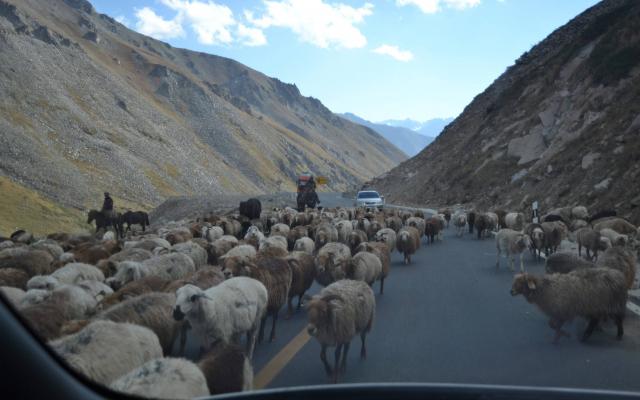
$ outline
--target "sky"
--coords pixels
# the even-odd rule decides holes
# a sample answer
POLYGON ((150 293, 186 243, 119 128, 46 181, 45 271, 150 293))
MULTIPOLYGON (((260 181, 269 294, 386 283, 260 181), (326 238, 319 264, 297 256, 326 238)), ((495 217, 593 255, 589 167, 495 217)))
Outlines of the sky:
POLYGON ((252 68, 288 83, 295 83, 303 95, 316 97, 334 112, 351 112, 371 121, 409 118, 420 121, 436 118, 457 116, 471 100, 488 86, 523 53, 578 14, 598 2, 593 0, 363 0, 335 2, 327 0, 92 0, 96 9, 115 18, 132 29, 175 46, 232 58, 252 68))

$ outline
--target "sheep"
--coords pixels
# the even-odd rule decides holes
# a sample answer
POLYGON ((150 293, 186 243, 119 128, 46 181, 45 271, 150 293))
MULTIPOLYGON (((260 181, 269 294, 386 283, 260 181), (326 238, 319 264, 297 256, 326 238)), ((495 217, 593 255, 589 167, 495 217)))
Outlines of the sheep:
POLYGON ((24 230, 17 230, 10 235, 10 239, 15 243, 30 244, 35 240, 33 234, 24 230))
POLYGON ((152 257, 152 252, 143 248, 133 247, 131 248, 126 248, 119 252, 112 255, 107 260, 100 260, 95 266, 102 271, 106 279, 117 272, 117 263, 123 261, 143 261, 152 257))
POLYGON ((604 209, 606 210, 601 210, 597 212, 588 218, 588 221, 590 224, 598 220, 610 217, 615 217, 617 216, 617 212, 615 210, 611 209, 604 209))
POLYGON ((211 243, 220 238, 224 235, 224 231, 221 227, 217 226, 212 226, 208 227, 206 226, 202 228, 202 231, 201 236, 211 243))
POLYGON ((21 269, 11 268, 0 268, 0 286, 9 286, 18 288, 22 289, 26 288, 26 284, 29 279, 29 275, 25 271, 21 269))
POLYGON ((471 234, 472 234, 474 230, 475 221, 476 217, 476 213, 474 211, 470 211, 467 213, 468 233, 471 234))
POLYGON ((98 303, 104 299, 105 297, 114 293, 113 289, 102 282, 94 280, 79 280, 74 285, 79 287, 89 294, 95 298, 98 303))
POLYGON ((495 213, 487 212, 488 213, 479 214, 476 219, 475 223, 475 227, 477 234, 478 239, 482 239, 488 232, 493 231, 498 227, 498 218, 495 213))
POLYGON ((271 227, 270 236, 278 235, 283 237, 286 238, 290 230, 290 226, 286 224, 281 223, 277 223, 271 227))
POLYGON ((62 327, 64 323, 71 319, 67 305, 65 303, 66 299, 62 296, 51 296, 51 292, 45 292, 49 294, 46 300, 36 304, 24 305, 24 298, 19 307, 20 311, 19 314, 32 329, 39 338, 45 341, 52 340, 58 338, 62 327))
POLYGON ((381 282, 380 287, 380 294, 384 294, 384 282, 388 275, 390 271, 391 259, 390 252, 386 243, 382 242, 364 242, 359 245, 355 250, 354 254, 358 252, 368 252, 374 254, 380 260, 381 264, 381 274, 379 278, 381 282))
POLYGON ((289 291, 287 304, 289 309, 284 319, 289 319, 293 314, 293 310, 292 301, 293 297, 298 296, 298 300, 297 309, 300 310, 302 299, 306 292, 311 286, 316 276, 316 271, 313 257, 306 252, 294 251, 286 258, 292 273, 291 285, 289 291))
POLYGON ((154 249, 158 247, 164 248, 168 250, 171 248, 172 244, 167 241, 166 239, 157 237, 147 238, 139 241, 135 241, 125 242, 124 246, 124 251, 131 249, 142 249, 146 250, 150 252, 154 249))
POLYGON ((555 252, 560 245, 562 240, 565 235, 566 230, 566 226, 563 222, 559 221, 548 221, 540 224, 541 228, 544 232, 544 245, 545 255, 547 256, 552 253, 555 252))
POLYGON ((173 312, 173 316, 176 320, 180 321, 186 318, 196 335, 200 339, 201 347, 207 350, 219 342, 228 343, 238 338, 240 334, 247 333, 247 355, 251 359, 253 355, 257 332, 260 327, 260 323, 266 311, 268 295, 267 290, 261 282, 255 279, 244 277, 236 277, 227 280, 218 285, 203 291, 203 290, 193 285, 185 285, 176 292, 176 302, 173 312))
POLYGON ((580 219, 576 219, 572 221, 570 227, 570 231, 574 232, 578 230, 579 229, 589 226, 589 225, 587 222, 587 221, 580 219))
POLYGON ((348 244, 349 234, 352 232, 353 228, 350 221, 346 220, 342 220, 335 223, 335 227, 338 233, 338 237, 337 241, 346 244, 348 244))
POLYGON ((368 239, 367 234, 363 231, 359 229, 354 229, 349 235, 348 239, 346 244, 349 246, 350 250, 353 254, 355 254, 354 250, 359 244, 367 241, 368 239))
POLYGON ((350 248, 341 243, 336 242, 332 242, 326 244, 319 250, 315 259, 316 273, 316 281, 321 285, 326 286, 335 281, 345 278, 346 271, 351 255, 350 248))
POLYGON ((55 241, 51 239, 44 239, 36 242, 30 245, 30 248, 39 250, 43 250, 49 252, 54 259, 59 259, 64 251, 60 245, 55 241))
POLYGON ((175 280, 167 283, 162 289, 163 292, 174 293, 181 287, 187 284, 192 284, 204 290, 217 285, 225 280, 224 275, 220 267, 212 266, 206 266, 181 279, 175 280))
POLYGON ((535 259, 540 260, 541 256, 541 252, 544 248, 545 240, 545 234, 543 229, 541 225, 536 223, 530 223, 524 228, 524 233, 528 235, 530 239, 530 249, 535 259))
POLYGON ((505 210, 499 209, 493 212, 489 212, 487 213, 492 219, 495 214, 495 220, 494 218, 495 223, 495 227, 492 229, 497 230, 502 229, 507 227, 506 224, 506 217, 507 213, 505 210))
POLYGON ((512 212, 506 214, 504 219, 506 228, 508 228, 517 231, 522 231, 524 227, 525 217, 523 213, 517 212, 512 212))
POLYGON ((504 228, 498 231, 496 235, 496 242, 497 254, 496 269, 499 269, 500 259, 501 252, 505 252, 508 259, 510 259, 510 267, 511 271, 514 271, 514 254, 520 254, 520 270, 524 273, 523 252, 529 247, 530 241, 528 236, 522 232, 504 228))
POLYGON ((388 228, 393 229, 396 234, 402 227, 403 225, 403 222, 401 218, 396 216, 391 216, 385 219, 385 224, 388 228))
MULTIPOLYGON (((316 228, 314 234, 315 241, 315 245, 316 249, 320 249, 327 244, 331 242, 338 242, 338 232, 336 228, 332 224, 328 223, 320 223, 316 228)), ((362 229, 363 230, 366 232, 366 230, 362 229)))
POLYGON ((396 241, 396 247, 399 253, 403 253, 404 257, 404 265, 411 263, 411 255, 415 253, 419 249, 420 245, 420 237, 419 233, 416 228, 412 227, 403 227, 398 233, 396 241))
MULTIPOLYGON (((381 279, 382 273, 382 264, 379 258, 371 252, 361 251, 354 255, 351 259, 346 271, 346 275, 348 279, 351 279, 365 282, 370 286, 372 286, 374 282, 381 279)), ((383 283, 381 283, 381 294, 383 290, 383 283)))
POLYGON ((261 250, 272 247, 277 247, 287 251, 288 245, 287 238, 283 236, 278 235, 274 235, 264 239, 260 244, 259 249, 261 250))
MULTIPOLYGON (((107 320, 115 322, 130 323, 146 327, 153 331, 156 335, 163 350, 165 356, 170 354, 172 347, 184 324, 175 321, 172 317, 172 312, 176 297, 174 293, 158 293, 152 292, 128 299, 101 312, 94 317, 94 320, 107 320)), ((65 333, 65 327, 63 327, 63 333, 65 333)), ((66 333, 70 333, 67 329, 66 333)))
POLYGON ((592 229, 588 226, 577 231, 576 235, 578 246, 578 253, 580 257, 581 255, 582 247, 585 247, 586 251, 586 255, 587 259, 597 259, 599 250, 606 250, 606 246, 603 242, 601 237, 601 233, 592 229), (593 256, 589 253, 592 251, 593 252, 593 256))
POLYGON ((107 279, 107 283, 112 287, 116 289, 131 281, 140 279, 145 276, 154 275, 170 280, 183 278, 186 275, 195 271, 195 265, 192 259, 188 256, 182 253, 173 253, 156 257, 140 262, 125 261, 118 264, 118 272, 112 277, 107 279))
POLYGON ((396 240, 397 236, 395 230, 388 228, 383 228, 376 233, 375 240, 377 242, 386 243, 387 247, 389 253, 393 252, 396 246, 396 240))
POLYGON ((31 278, 27 283, 27 289, 44 289, 51 290, 60 284, 68 283, 72 284, 82 280, 96 280, 101 282, 105 280, 104 275, 97 267, 88 264, 80 263, 69 263, 53 272, 51 275, 38 275, 31 278))
POLYGON ((258 244, 263 240, 265 239, 265 235, 255 226, 253 225, 248 228, 246 233, 244 237, 245 241, 247 241, 253 244, 254 243, 258 243, 258 244))
POLYGON ((157 336, 149 329, 138 325, 101 320, 96 320, 77 333, 49 342, 49 346, 73 368, 90 379, 103 385, 107 385, 137 367, 152 359, 162 357, 162 350, 157 336))
POLYGON ((19 306, 26 294, 24 290, 18 288, 7 286, 0 286, 0 292, 10 304, 17 308, 19 306))
POLYGON ((130 371, 110 384, 110 388, 116 391, 141 397, 165 399, 191 399, 195 397, 203 397, 209 395, 206 378, 197 365, 188 360, 177 358, 160 358, 149 361, 130 371))
POLYGON ((356 227, 355 225, 354 229, 358 229, 364 231, 364 232, 368 232, 369 230, 370 221, 366 218, 362 217, 359 217, 357 220, 356 227))
POLYGON ((198 363, 198 366, 206 378, 209 394, 213 395, 251 390, 253 385, 253 370, 251 364, 240 347, 232 344, 220 344, 202 357, 198 363))
POLYGON ((446 222, 446 226, 448 229, 451 218, 451 212, 449 209, 445 209, 442 213, 444 216, 446 222))
POLYGON ((306 225, 309 221, 309 215, 303 212, 297 212, 293 217, 291 223, 291 227, 302 226, 306 225))
POLYGON ((179 243, 172 246, 171 251, 173 252, 182 253, 188 256, 193 260, 196 271, 207 264, 208 256, 207 252, 204 248, 193 241, 186 241, 188 242, 179 243))
POLYGON ((365 282, 350 280, 342 280, 333 283, 322 290, 319 295, 313 296, 309 301, 307 305, 308 322, 307 331, 310 335, 315 337, 321 345, 321 351, 320 358, 324 365, 326 373, 333 378, 333 383, 337 382, 339 371, 345 371, 347 355, 352 337, 359 334, 361 339, 361 348, 360 355, 361 359, 366 359, 366 335, 371 331, 375 316, 375 300, 373 291, 365 282), (336 360, 333 369, 328 363, 326 357, 327 347, 335 347, 336 360))
POLYGON ((227 279, 238 276, 244 276, 253 278, 263 283, 267 290, 268 294, 268 302, 265 316, 263 318, 260 329, 257 343, 261 343, 264 335, 266 318, 270 316, 272 319, 272 325, 269 342, 274 342, 276 333, 276 327, 279 311, 285 303, 287 303, 292 282, 292 271, 288 262, 282 257, 265 255, 263 256, 258 256, 255 261, 251 260, 233 259, 223 265, 222 271, 227 279))
POLYGON ((595 230, 600 231, 603 229, 608 228, 613 230, 621 234, 629 235, 633 236, 637 233, 637 229, 634 225, 627 221, 621 218, 608 218, 608 219, 600 221, 593 226, 595 230))
POLYGON ((613 246, 625 246, 628 242, 628 235, 620 234, 614 230, 609 228, 604 228, 600 230, 600 234, 604 237, 608 238, 613 246))
POLYGON ((458 237, 462 237, 464 233, 464 229, 467 223, 467 216, 464 212, 460 212, 453 215, 453 223, 456 228, 456 234, 458 237))
POLYGON ((557 252, 546 257, 545 266, 545 271, 547 274, 560 273, 567 273, 578 269, 593 268, 596 266, 593 262, 589 261, 570 253, 557 252))
POLYGON ((589 268, 572 271, 566 274, 556 274, 537 276, 524 273, 515 276, 511 291, 512 296, 522 294, 529 303, 536 304, 542 312, 550 317, 549 325, 555 332, 554 343, 557 343, 561 336, 571 336, 566 332, 562 330, 562 325, 567 321, 579 316, 589 320, 589 324, 582 337, 582 341, 588 339, 597 325, 600 319, 610 317, 614 319, 618 327, 617 338, 621 339, 623 335, 623 322, 625 314, 627 299, 627 291, 625 277, 620 271, 607 268, 589 268))
MULTIPOLYGON (((52 297, 52 291, 44 289, 31 289, 26 291, 20 302, 19 307, 25 307, 42 303, 48 300, 52 297)), ((62 298, 62 295, 57 297, 62 298)))
POLYGON ((52 267, 53 258, 49 252, 41 250, 37 250, 26 248, 10 248, 0 252, 0 268, 12 268, 22 270, 30 277, 37 275, 46 275, 54 271, 52 267))
POLYGON ((441 226, 439 219, 435 218, 430 218, 425 221, 425 235, 427 238, 427 242, 432 244, 435 242, 435 238, 440 236, 441 226))
POLYGON ((418 217, 412 217, 407 219, 405 223, 406 226, 410 226, 416 228, 419 233, 421 239, 423 235, 424 237, 425 231, 426 223, 425 219, 418 217))
POLYGON ((74 260, 78 262, 95 265, 97 263, 101 260, 107 259, 112 255, 122 250, 119 242, 115 241, 107 241, 100 244, 84 246, 79 246, 73 250, 74 260))
POLYGON ((627 290, 631 289, 634 284, 636 273, 636 263, 637 259, 633 252, 620 247, 611 247, 605 251, 596 264, 600 267, 604 267, 620 271, 624 274, 626 286, 627 290))
POLYGON ((294 245, 297 240, 304 237, 308 237, 308 228, 305 226, 295 226, 290 230, 288 236, 287 234, 287 238, 288 250, 293 250, 294 245))
POLYGON ((219 263, 219 258, 225 254, 234 247, 238 246, 238 239, 232 236, 224 235, 219 239, 215 240, 211 245, 209 257, 208 262, 215 265, 219 263))
POLYGON ((586 220, 589 216, 587 208, 583 206, 576 206, 571 209, 571 218, 574 220, 578 219, 582 220, 586 220))
POLYGON ((313 255, 315 249, 315 245, 314 241, 310 238, 306 237, 304 237, 297 240, 296 241, 294 245, 293 251, 303 251, 309 254, 309 255, 313 255))
POLYGON ((169 280, 155 275, 149 275, 135 281, 132 281, 123 286, 118 290, 111 294, 104 297, 98 305, 97 309, 105 309, 124 300, 138 296, 148 292, 162 291, 170 282, 169 280))
POLYGON ((374 240, 375 236, 379 230, 383 229, 385 227, 381 223, 375 220, 374 220, 370 222, 367 232, 367 236, 368 240, 374 240))

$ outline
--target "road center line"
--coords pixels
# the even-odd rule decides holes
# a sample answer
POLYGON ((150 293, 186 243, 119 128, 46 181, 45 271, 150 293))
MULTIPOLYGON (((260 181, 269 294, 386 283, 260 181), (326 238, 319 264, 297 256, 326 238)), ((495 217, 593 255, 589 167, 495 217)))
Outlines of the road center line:
POLYGON ((253 389, 262 389, 267 387, 271 382, 284 368, 304 345, 308 342, 310 338, 305 327, 301 332, 297 335, 265 365, 259 373, 255 376, 253 384, 253 389))

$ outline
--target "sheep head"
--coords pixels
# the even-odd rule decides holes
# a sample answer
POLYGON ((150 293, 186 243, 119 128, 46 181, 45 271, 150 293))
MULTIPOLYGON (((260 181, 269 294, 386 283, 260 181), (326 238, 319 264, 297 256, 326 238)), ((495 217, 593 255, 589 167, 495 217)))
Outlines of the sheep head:
POLYGON ((30 290, 33 289, 47 290, 50 291, 55 289, 59 284, 58 279, 52 276, 48 275, 37 275, 28 280, 26 287, 30 290))
POLYGON ((316 296, 311 297, 305 296, 305 306, 307 310, 308 323, 307 326, 307 332, 312 336, 316 336, 320 327, 327 327, 331 326, 331 301, 337 301, 344 302, 343 298, 337 295, 316 296))
POLYGON ((521 294, 527 297, 531 293, 536 290, 537 286, 535 277, 526 273, 523 273, 515 275, 511 290, 510 292, 512 296, 517 296, 515 295, 521 294))
POLYGON ((176 291, 176 301, 173 312, 173 318, 177 321, 184 319, 185 315, 195 312, 200 309, 202 299, 209 299, 203 290, 196 286, 191 284, 187 284, 176 291))
POLYGON ((233 257, 225 257, 222 263, 222 271, 226 280, 237 276, 250 276, 250 263, 245 259, 241 257, 231 256, 233 257))

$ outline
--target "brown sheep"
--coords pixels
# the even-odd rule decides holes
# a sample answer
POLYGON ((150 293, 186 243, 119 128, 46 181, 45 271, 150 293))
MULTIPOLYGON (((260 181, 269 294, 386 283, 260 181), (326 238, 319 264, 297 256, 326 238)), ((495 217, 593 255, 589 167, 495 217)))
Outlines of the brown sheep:
POLYGON ((637 234, 637 229, 634 225, 623 219, 618 217, 613 218, 609 218, 596 222, 593 229, 599 231, 605 228, 611 229, 621 234, 629 235, 633 235, 637 234))
POLYGON ((586 257, 590 260, 598 258, 598 250, 606 250, 606 245, 603 241, 600 232, 596 231, 589 227, 585 227, 577 231, 576 236, 577 241, 578 245, 578 253, 580 257, 583 246, 586 250, 586 257), (590 253, 591 250, 593 253, 593 257, 590 253))
POLYGON ((71 319, 71 315, 67 306, 65 296, 61 296, 54 292, 48 299, 40 303, 24 307, 20 309, 20 315, 43 341, 49 341, 58 338, 61 334, 61 329, 64 324, 71 319))
POLYGON ((142 294, 150 292, 156 292, 163 291, 166 286, 171 282, 167 280, 153 275, 146 276, 138 280, 129 282, 118 290, 111 294, 106 296, 98 305, 98 309, 105 309, 127 299, 142 295, 142 294))
POLYGON ((264 337, 264 333, 266 318, 272 316, 272 325, 270 337, 271 342, 275 339, 276 333, 276 325, 279 311, 287 301, 292 280, 292 271, 286 259, 279 257, 257 257, 255 261, 244 258, 242 259, 238 258, 232 263, 226 262, 230 259, 225 259, 225 264, 222 270, 227 279, 237 276, 244 276, 253 278, 259 281, 266 287, 268 294, 268 301, 266 313, 262 321, 258 338, 259 344, 264 337))
POLYGON ((433 244, 440 231, 440 222, 438 218, 432 217, 425 221, 425 236, 427 236, 427 243, 433 244))
POLYGON ((211 287, 215 286, 224 281, 224 275, 220 267, 214 266, 206 266, 190 274, 184 278, 169 282, 162 290, 163 292, 174 293, 181 287, 188 284, 191 284, 196 286, 203 290, 205 290, 211 287))
POLYGON ((14 268, 0 268, 0 286, 7 286, 14 287, 22 289, 26 289, 26 284, 29 279, 29 275, 23 270, 14 268))
POLYGON ((397 233, 402 228, 403 224, 403 223, 402 219, 396 216, 391 216, 387 218, 386 217, 385 223, 388 228, 392 229, 397 233))
POLYGON ((359 229, 354 229, 349 235, 347 239, 347 243, 350 249, 352 254, 355 254, 355 249, 362 243, 368 241, 368 237, 366 233, 359 229))
POLYGON ((298 296, 297 310, 300 310, 302 299, 306 292, 312 285, 316 275, 316 271, 313 257, 306 252, 298 251, 293 251, 287 258, 287 262, 288 262, 292 272, 292 282, 288 297, 288 312, 284 319, 288 319, 293 315, 292 298, 298 296))
POLYGON ((165 237, 165 239, 172 245, 174 245, 178 243, 183 243, 193 239, 193 236, 190 231, 180 230, 176 230, 169 232, 165 237))
POLYGON ((417 229, 413 227, 409 226, 401 229, 398 233, 396 241, 396 247, 399 252, 404 254, 404 265, 411 263, 411 255, 415 253, 419 249, 420 245, 420 235, 417 229))
POLYGON ((75 261, 78 262, 95 265, 101 260, 107 259, 112 255, 120 251, 121 249, 120 243, 116 241, 106 241, 104 243, 87 247, 83 247, 79 249, 74 249, 73 253, 75 261))
POLYGON ((52 264, 54 260, 50 253, 42 250, 33 250, 26 248, 17 248, 11 255, 0 258, 0 268, 10 268, 22 270, 30 277, 37 275, 48 275, 54 271, 52 264))
POLYGON ((288 251, 292 251, 296 241, 303 237, 308 237, 308 230, 306 226, 297 225, 299 226, 292 227, 287 235, 288 251))
POLYGON ((242 232, 242 226, 240 222, 234 219, 230 218, 223 218, 216 224, 223 229, 225 235, 234 236, 240 240, 242 232))
POLYGON ((390 266, 391 262, 389 249, 386 243, 382 242, 364 242, 359 245, 356 250, 354 254, 362 251, 369 252, 377 256, 381 262, 382 268, 382 272, 380 278, 381 283, 380 286, 380 294, 384 294, 384 281, 388 275, 390 270, 390 266))
POLYGON ((507 213, 505 210, 499 209, 494 211, 498 218, 498 222, 497 224, 499 229, 507 228, 506 222, 505 218, 506 218, 507 213))
POLYGON ((233 344, 219 344, 203 356, 198 363, 198 366, 205 376, 210 394, 214 395, 251 390, 253 381, 253 371, 251 365, 242 348, 233 344))
POLYGON ((631 289, 634 283, 636 274, 636 257, 634 253, 621 247, 611 247, 604 252, 597 264, 598 266, 618 270, 624 274, 627 289, 631 289))

